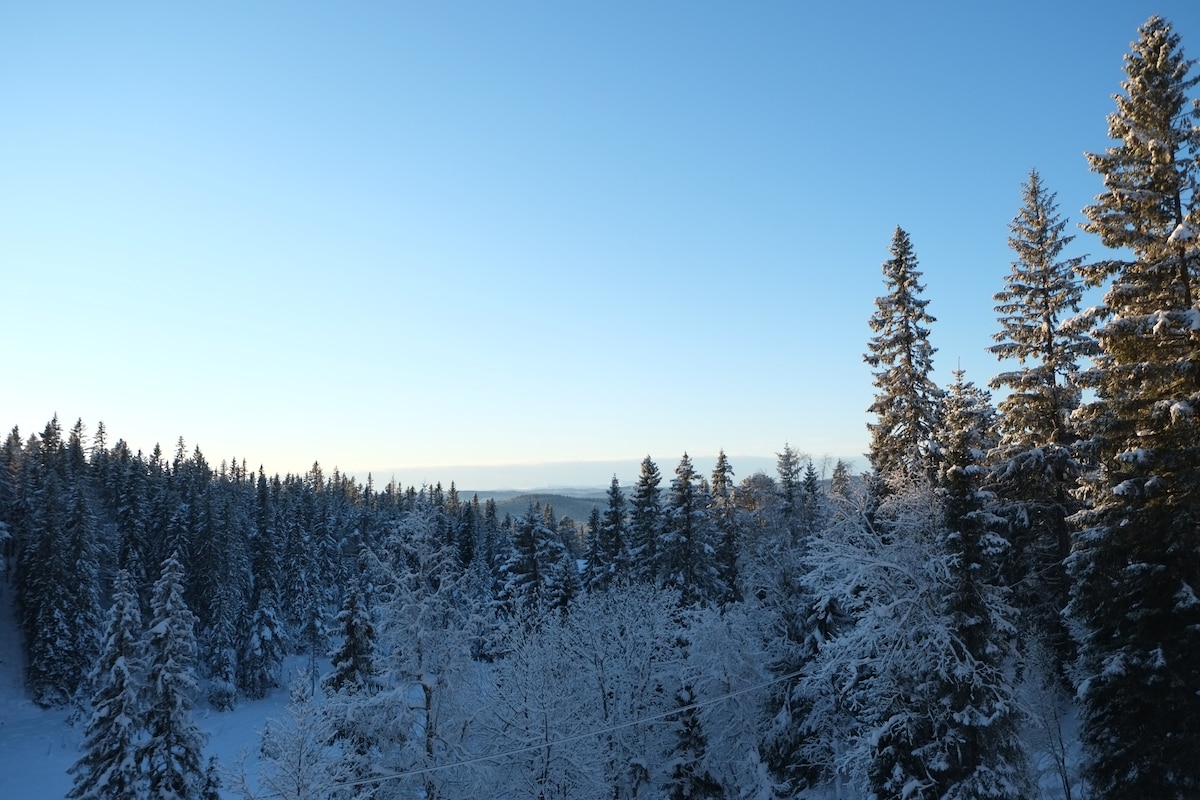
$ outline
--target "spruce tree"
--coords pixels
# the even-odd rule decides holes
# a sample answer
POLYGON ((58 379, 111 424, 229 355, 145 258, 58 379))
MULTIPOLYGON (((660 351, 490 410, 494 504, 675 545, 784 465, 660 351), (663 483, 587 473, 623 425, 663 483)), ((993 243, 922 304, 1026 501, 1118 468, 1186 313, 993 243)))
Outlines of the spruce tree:
POLYGON ((251 699, 262 699, 269 689, 280 686, 282 662, 286 654, 285 627, 280 610, 280 564, 275 542, 275 500, 282 488, 276 480, 273 492, 260 466, 256 487, 255 532, 251 544, 251 592, 241 633, 238 661, 238 686, 251 699))
POLYGON ((82 756, 68 771, 74 776, 72 788, 67 796, 75 800, 139 800, 142 796, 142 774, 136 752, 142 730, 140 707, 141 684, 139 642, 141 623, 139 603, 128 572, 121 570, 116 577, 113 603, 108 615, 103 650, 92 674, 93 694, 91 700, 93 712, 85 730, 82 756))
POLYGON ((1022 187, 1023 205, 1010 225, 1009 245, 1016 257, 1005 280, 1005 288, 994 296, 1001 330, 993 336, 997 344, 988 349, 1000 359, 1017 361, 1016 367, 993 377, 990 388, 1010 390, 999 404, 999 438, 992 486, 999 496, 995 509, 1008 520, 1012 550, 1008 581, 1019 589, 1013 601, 1028 614, 1027 635, 1044 637, 1062 659, 1070 656, 1069 638, 1060 615, 1068 600, 1065 560, 1069 552, 1068 516, 1079 508, 1071 493, 1082 469, 1070 449, 1077 436, 1071 416, 1081 397, 1075 381, 1082 359, 1095 353, 1095 340, 1063 318, 1066 313, 1079 310, 1083 288, 1075 272, 1084 258, 1062 256, 1074 237, 1064 234, 1066 220, 1059 215, 1054 193, 1045 188, 1036 169, 1022 187))
POLYGON ((1102 176, 1106 189, 1085 211, 1087 229, 1124 256, 1087 265, 1083 275, 1095 285, 1111 280, 1097 329, 1100 353, 1081 381, 1097 398, 1081 407, 1077 417, 1098 468, 1085 487, 1093 507, 1077 515, 1081 527, 1069 565, 1073 580, 1070 611, 1080 631, 1080 694, 1083 705, 1082 736, 1089 755, 1086 773, 1096 799, 1200 797, 1200 658, 1200 603, 1195 592, 1200 583, 1200 315, 1196 307, 1200 220, 1196 188, 1200 175, 1197 108, 1187 95, 1199 82, 1170 23, 1153 16, 1142 26, 1123 67, 1127 76, 1107 124, 1114 146, 1088 157, 1092 170, 1102 176))
POLYGON ((783 451, 777 454, 776 469, 778 478, 776 482, 780 525, 787 533, 791 541, 795 542, 799 534, 801 507, 801 464, 802 456, 786 443, 783 451))
POLYGON ((837 498, 842 499, 846 498, 850 490, 852 478, 851 479, 850 465, 844 460, 839 458, 834 465, 831 475, 829 493, 832 498, 837 498))
POLYGON ((379 668, 376 664, 376 635, 374 623, 365 602, 361 588, 352 584, 336 620, 336 630, 340 634, 341 644, 330 654, 333 672, 324 678, 323 687, 327 692, 353 694, 376 691, 381 685, 379 668))
POLYGON ((626 499, 615 474, 606 495, 607 501, 604 510, 600 512, 595 538, 595 559, 589 559, 584 588, 605 590, 616 580, 627 579, 630 566, 630 556, 626 522, 626 499))
POLYGON ((937 487, 944 520, 939 545, 947 569, 942 594, 943 612, 953 643, 955 660, 934 670, 930 689, 938 712, 927 756, 928 768, 942 788, 935 796, 946 799, 973 800, 984 797, 1017 800, 1029 796, 1030 787, 1020 734, 1018 705, 1010 676, 1015 650, 1015 611, 1010 604, 1000 569, 1009 544, 995 527, 997 520, 986 506, 984 456, 994 445, 994 414, 988 394, 966 381, 960 369, 943 402, 943 417, 935 448, 938 465, 937 487))
MULTIPOLYGON (((57 470, 34 464, 24 480, 27 501, 36 498, 29 506, 18 568, 17 585, 27 659, 27 682, 37 703, 46 707, 67 704, 81 687, 95 654, 90 643, 97 631, 94 618, 89 615, 87 629, 75 622, 79 603, 74 592, 76 568, 81 562, 73 557, 77 544, 83 544, 78 526, 73 523, 68 529, 68 517, 75 517, 71 487, 66 487, 57 470), (81 650, 80 644, 86 640, 90 644, 81 650)), ((94 587, 84 583, 84 599, 95 601, 94 587)))
POLYGON ((665 506, 664 521, 655 550, 656 560, 655 571, 662 588, 679 591, 681 602, 686 605, 723 600, 727 588, 720 581, 714 544, 715 532, 709 512, 710 498, 700 483, 689 456, 685 452, 677 468, 665 506))
MULTIPOLYGON (((78 478, 71 488, 68 499, 69 507, 64 534, 64 543, 66 547, 63 579, 69 588, 69 605, 62 611, 70 627, 70 639, 56 643, 60 650, 56 657, 78 676, 88 675, 94 665, 99 652, 100 643, 98 639, 104 618, 101 604, 100 563, 101 547, 99 542, 98 524, 82 480, 78 478)), ((86 688, 82 680, 75 688, 86 688)))
POLYGON ((500 569, 501 585, 500 599, 504 609, 528 626, 536 626, 540 613, 551 610, 565 610, 570 601, 578 592, 578 578, 573 559, 567 550, 559 533, 547 524, 547 514, 543 513, 535 503, 531 502, 526 513, 516 520, 509 556, 500 569))
POLYGON ((184 600, 185 573, 178 554, 174 553, 163 563, 160 577, 155 585, 152 600, 152 619, 148 630, 145 720, 147 737, 138 754, 143 763, 150 795, 158 800, 192 800, 198 797, 204 784, 202 760, 203 738, 193 719, 197 682, 195 672, 195 618, 184 600))
POLYGON ((891 258, 882 264, 886 293, 875 300, 876 311, 868 322, 875 334, 869 341, 865 362, 874 368, 875 401, 867 408, 878 420, 868 425, 871 437, 869 457, 876 476, 886 481, 895 478, 928 478, 929 465, 924 450, 936 423, 941 392, 930 376, 935 349, 929 343, 930 324, 936 321, 926 310, 929 301, 921 297, 924 290, 916 256, 907 232, 897 226, 890 247, 891 258))
POLYGON ((663 513, 661 505, 661 472, 648 454, 641 463, 639 476, 630 497, 629 534, 631 562, 631 578, 652 583, 656 577, 654 572, 657 559, 655 551, 663 523, 663 513))
POLYGON ((726 589, 723 600, 729 602, 741 601, 741 591, 738 564, 742 533, 741 515, 735 501, 734 472, 722 448, 719 453, 711 478, 710 501, 710 513, 715 529, 715 557, 719 579, 726 589))

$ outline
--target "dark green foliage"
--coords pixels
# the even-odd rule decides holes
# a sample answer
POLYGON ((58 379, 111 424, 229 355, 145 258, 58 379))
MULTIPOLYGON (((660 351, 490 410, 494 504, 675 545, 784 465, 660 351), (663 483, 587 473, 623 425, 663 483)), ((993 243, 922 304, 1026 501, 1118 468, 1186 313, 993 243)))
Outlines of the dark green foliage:
POLYGON ((140 700, 140 653, 141 619, 138 600, 128 573, 122 570, 115 580, 113 604, 109 612, 103 649, 92 674, 93 694, 91 700, 93 712, 85 730, 82 756, 69 770, 74 776, 72 788, 67 796, 76 800, 138 800, 142 795, 142 776, 136 752, 142 728, 140 700))
POLYGON ((173 553, 163 564, 160 578, 155 585, 152 600, 153 617, 150 623, 146 648, 147 666, 146 684, 147 690, 144 718, 147 737, 139 749, 139 756, 143 763, 150 796, 163 800, 188 800, 199 797, 203 782, 202 760, 203 738, 193 719, 194 698, 197 687, 195 671, 195 618, 187 606, 184 597, 185 572, 178 556, 173 553))
POLYGON ((721 581, 716 558, 715 531, 709 511, 711 499, 694 470, 691 460, 685 452, 676 470, 664 509, 663 524, 655 549, 655 572, 661 587, 679 592, 681 603, 686 605, 722 601, 727 594, 728 588, 721 581))
POLYGON ((336 619, 336 631, 340 637, 340 644, 331 655, 333 672, 324 679, 323 686, 327 692, 355 694, 362 692, 373 692, 380 687, 379 670, 375 662, 376 638, 375 627, 359 586, 352 586, 336 619))
POLYGON ((715 558, 718 582, 725 587, 724 596, 719 599, 723 602, 737 602, 741 600, 741 593, 738 563, 742 542, 743 519, 735 501, 734 471, 722 449, 719 453, 712 475, 708 510, 714 530, 715 558))
POLYGON ((925 287, 919 282, 921 274, 908 234, 897 226, 890 247, 891 257, 882 266, 886 294, 876 299, 876 311, 868 322, 875 335, 870 339, 864 359, 874 369, 875 400, 868 409, 878 421, 867 425, 871 435, 869 456, 876 475, 883 479, 928 477, 929 464, 924 450, 936 423, 940 390, 931 379, 933 348, 929 342, 930 324, 936 321, 926 310, 929 301, 921 297, 925 287))
POLYGON ((650 456, 646 456, 641 463, 639 476, 630 498, 630 512, 628 524, 631 564, 630 575, 632 579, 648 582, 654 581, 657 558, 655 550, 663 525, 663 512, 661 502, 661 475, 657 466, 650 456))
POLYGON ((286 632, 280 613, 280 567, 276 544, 275 510, 282 487, 277 481, 271 486, 260 468, 255 490, 254 534, 250 544, 250 595, 241 629, 238 662, 238 687, 251 699, 261 699, 270 689, 280 686, 282 663, 286 653, 286 632))
POLYGON ((1058 213, 1054 194, 1044 187, 1035 169, 1022 188, 1023 206, 1010 225, 1009 245, 1016 256, 1002 291, 995 295, 1001 330, 994 337, 998 343, 989 349, 999 358, 1018 360, 1020 367, 999 374, 989 383, 993 389, 1006 388, 1010 391, 999 403, 999 441, 991 484, 1000 497, 994 507, 1008 522, 1012 547, 1007 579, 1017 589, 1014 600, 1027 616, 1026 634, 1044 639, 1066 663, 1073 651, 1061 613, 1066 604, 1068 588, 1064 562, 1069 552, 1068 516, 1080 507, 1071 494, 1082 469, 1070 449, 1077 437, 1071 416, 1081 397, 1076 381, 1080 360, 1095 353, 1096 342, 1075 326, 1064 324, 1063 314, 1079 310, 1083 289, 1074 271, 1083 263, 1082 257, 1063 258, 1062 253, 1075 237, 1063 234, 1067 222, 1058 213))
POLYGON ((36 702, 45 706, 62 705, 77 697, 98 653, 101 613, 99 602, 99 548, 97 527, 86 485, 86 464, 71 463, 74 456, 63 445, 57 419, 48 424, 40 439, 33 441, 23 461, 20 480, 21 527, 14 533, 20 548, 16 583, 27 661, 27 681, 36 702))
POLYGON ((595 508, 593 513, 597 515, 593 538, 584 573, 584 587, 589 590, 605 590, 615 581, 628 579, 631 563, 626 515, 626 499, 617 479, 614 475, 607 493, 607 503, 602 514, 595 508))
POLYGON ((1109 121, 1109 136, 1117 142, 1101 154, 1089 154, 1090 167, 1103 178, 1107 191, 1087 208, 1085 228, 1129 257, 1092 263, 1082 270, 1092 283, 1112 279, 1095 333, 1101 348, 1094 367, 1081 375, 1081 384, 1095 392, 1096 401, 1083 404, 1077 418, 1098 470, 1087 478, 1086 491, 1092 507, 1076 516, 1081 527, 1069 565, 1073 582, 1070 611, 1080 630, 1080 693, 1083 703, 1083 738, 1089 754, 1087 774, 1095 798, 1186 798, 1200 795, 1200 659, 1200 603, 1195 594, 1200 578, 1200 346, 1195 284, 1200 266, 1195 234, 1200 228, 1197 110, 1186 95, 1198 82, 1170 24, 1154 16, 1142 26, 1125 63, 1126 79, 1109 121))
POLYGON ((932 732, 941 743, 936 765, 928 767, 944 790, 934 796, 942 798, 1025 798, 1030 790, 1019 729, 1020 717, 1010 676, 1015 652, 1015 615, 1000 571, 1009 543, 996 529, 1002 521, 990 513, 982 487, 987 471, 983 459, 994 444, 994 415, 989 396, 964 380, 961 370, 944 400, 941 430, 937 438, 938 492, 944 518, 939 550, 946 563, 946 581, 942 600, 947 627, 951 633, 957 669, 938 670, 933 693, 946 712, 932 732))

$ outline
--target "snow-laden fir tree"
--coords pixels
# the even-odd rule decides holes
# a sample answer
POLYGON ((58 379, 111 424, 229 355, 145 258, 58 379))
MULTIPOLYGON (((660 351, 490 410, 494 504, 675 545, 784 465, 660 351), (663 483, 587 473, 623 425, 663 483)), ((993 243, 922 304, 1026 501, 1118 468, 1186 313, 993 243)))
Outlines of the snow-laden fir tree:
POLYGON ((232 710, 236 703, 238 666, 239 623, 246 618, 249 590, 250 562, 245 531, 249 529, 248 513, 242 510, 241 499, 227 481, 214 482, 205 494, 204 509, 206 535, 195 546, 194 568, 199 574, 194 582, 196 602, 207 610, 203 619, 198 619, 198 640, 204 674, 208 677, 206 692, 209 701, 218 711, 232 710))
POLYGON ((142 729, 141 716, 141 661, 138 647, 142 631, 139 603, 128 572, 121 570, 115 580, 113 602, 108 614, 103 648, 91 677, 94 692, 91 698, 92 715, 86 727, 82 756, 68 771, 74 776, 72 788, 67 796, 75 800, 140 800, 143 796, 143 777, 137 753, 142 729))
POLYGON ((596 529, 593 554, 589 556, 584 576, 584 587, 589 590, 606 590, 614 581, 627 580, 631 560, 626 523, 626 499, 615 474, 606 495, 607 501, 596 529))
POLYGON ((920 283, 921 271, 908 234, 897 226, 890 247, 891 256, 882 266, 886 293, 875 300, 876 310, 868 322, 875 334, 869 341, 864 361, 874 368, 875 398, 868 411, 876 415, 876 422, 868 425, 871 437, 869 456, 875 475, 885 482, 892 479, 927 477, 929 468, 924 448, 936 424, 941 389, 931 380, 933 348, 929 343, 930 324, 936 321, 926 310, 929 301, 922 297, 925 287, 920 283))
POLYGON ((809 712, 799 744, 798 764, 823 765, 836 782, 847 781, 854 792, 884 800, 928 800, 1030 797, 1022 747, 1017 736, 1017 704, 1010 673, 1015 616, 998 575, 1006 543, 993 526, 1000 521, 987 512, 981 491, 990 412, 985 394, 959 379, 946 399, 946 420, 932 435, 929 451, 939 467, 934 487, 919 478, 907 483, 897 482, 870 515, 864 508, 841 508, 810 542, 804 584, 810 594, 846 613, 846 622, 818 648, 799 689, 809 712))
POLYGON ((631 559, 630 578, 653 583, 656 577, 654 571, 656 560, 655 548, 662 529, 663 519, 661 492, 661 472, 648 454, 641 462, 639 476, 630 497, 630 511, 628 525, 631 559))
POLYGON ((778 524, 786 531, 793 542, 797 540, 800 528, 802 467, 802 456, 786 443, 783 451, 777 454, 776 468, 777 476, 776 483, 778 498, 778 524))
MULTIPOLYGON (((379 734, 380 715, 374 713, 373 698, 387 686, 379 658, 375 624, 366 605, 361 579, 356 576, 352 580, 345 599, 336 620, 335 633, 341 641, 331 654, 332 672, 322 679, 326 700, 320 711, 333 727, 332 740, 341 748, 343 766, 359 779, 369 775, 380 757, 372 750, 383 740, 392 745, 395 741, 379 734)), ((407 719, 406 709, 401 709, 400 717, 407 719)))
POLYGON ((1069 564, 1073 580, 1070 612, 1080 632, 1080 694, 1083 705, 1082 735, 1089 752, 1087 775, 1095 799, 1200 797, 1200 621, 1200 418, 1200 310, 1196 309, 1200 222, 1196 187, 1200 177, 1200 129, 1196 104, 1188 97, 1199 81, 1170 23, 1153 16, 1141 28, 1124 65, 1126 77, 1107 126, 1113 146, 1088 156, 1092 170, 1102 176, 1106 190, 1085 210, 1086 228, 1120 256, 1085 266, 1084 276, 1095 285, 1110 280, 1096 334, 1100 347, 1094 368, 1081 373, 1081 384, 1095 392, 1095 401, 1082 405, 1077 419, 1098 467, 1085 486, 1092 507, 1076 516, 1081 527, 1069 564))
POLYGON ((571 596, 577 588, 577 575, 567 575, 567 565, 574 571, 573 561, 557 531, 547 525, 541 510, 531 501, 526 512, 516 520, 510 553, 499 569, 502 587, 499 600, 509 615, 527 625, 535 625, 542 612, 550 610, 565 610, 571 596), (568 583, 571 577, 575 577, 576 585, 568 583))
POLYGON ((1009 580, 1018 589, 1014 600, 1029 616, 1026 632, 1045 637, 1060 657, 1069 657, 1069 638, 1060 618, 1067 601, 1066 559, 1070 543, 1067 517, 1078 508, 1071 493, 1082 470, 1070 449, 1077 437, 1071 417, 1081 398, 1075 382, 1081 360, 1095 353, 1095 340, 1065 320, 1063 315, 1080 309, 1082 285, 1076 273, 1084 258, 1063 256, 1074 237, 1063 234, 1067 221, 1059 214, 1054 193, 1045 188, 1036 169, 1022 186, 1022 206, 1010 225, 1009 245, 1015 255, 1003 289, 995 295, 1000 329, 990 350, 1000 359, 1018 362, 1013 368, 998 374, 989 382, 992 389, 1009 389, 999 404, 999 439, 993 481, 1000 500, 996 508, 1009 521, 1012 550, 1009 580))
POLYGON ((193 718, 197 681, 195 671, 195 619, 184 599, 185 573, 177 554, 173 554, 163 563, 160 577, 155 585, 151 604, 153 616, 149 626, 146 648, 147 665, 144 716, 146 737, 139 749, 150 795, 158 800, 192 800, 198 797, 204 783, 202 760, 203 737, 193 718))
POLYGON ((741 598, 741 593, 738 560, 742 545, 742 516, 735 501, 734 472, 722 448, 719 452, 711 477, 709 512, 715 531, 715 557, 719 580, 725 588, 724 596, 720 598, 722 602, 738 602, 741 598))
POLYGON ((833 498, 843 499, 847 497, 850 491, 851 483, 851 478, 850 465, 844 460, 839 458, 835 463, 831 473, 829 489, 829 495, 833 498))
MULTIPOLYGON (((779 680, 765 692, 764 708, 767 718, 761 734, 762 756, 772 775, 781 787, 794 793, 824 783, 832 777, 829 748, 817 745, 808 726, 812 711, 812 699, 802 690, 800 674, 805 672, 823 644, 835 636, 847 621, 839 610, 838 600, 823 587, 815 588, 805 579, 810 570, 808 556, 813 539, 820 533, 821 527, 786 529, 780 525, 760 532, 746 556, 747 566, 744 572, 746 602, 753 603, 753 615, 762 633, 765 669, 779 680)), ((799 506, 803 510, 807 493, 802 484, 798 494, 799 506)))
POLYGON ((597 577, 605 572, 601 550, 601 513, 599 507, 593 506, 584 529, 583 546, 583 564, 580 577, 582 586, 585 590, 590 591, 597 587, 597 577))
POLYGON ((276 480, 273 491, 260 467, 256 485, 255 532, 250 544, 250 599, 245 608, 245 619, 241 628, 238 661, 238 687, 251 699, 262 699, 268 690, 280 685, 282 664, 286 653, 286 632, 280 609, 280 565, 275 543, 276 529, 273 510, 277 505, 278 494, 282 489, 276 480))
MULTIPOLYGON (((21 469, 21 524, 16 537, 20 545, 16 586, 27 658, 27 682, 37 704, 45 706, 61 705, 77 698, 85 688, 84 681, 95 662, 102 611, 99 604, 99 550, 96 520, 86 491, 85 476, 72 471, 69 453, 61 441, 61 430, 55 417, 46 427, 39 441, 34 440, 21 469)), ((74 469, 82 472, 85 466, 77 464, 74 469)))
POLYGON ((714 543, 715 531, 709 511, 710 499, 693 467, 690 457, 685 453, 675 471, 664 509, 663 523, 655 549, 656 564, 655 569, 660 585, 669 590, 679 591, 682 604, 689 605, 721 601, 729 589, 721 582, 714 543))
MULTIPOLYGON (((59 643, 60 651, 56 658, 65 662, 68 668, 77 670, 80 675, 88 675, 99 653, 100 643, 98 638, 104 617, 100 601, 100 569, 101 547, 99 539, 99 526, 82 478, 75 478, 68 494, 69 509, 66 520, 65 538, 65 572, 61 577, 67 584, 70 603, 63 611, 65 619, 69 621, 70 639, 59 643)), ((86 681, 81 681, 77 688, 86 689, 86 681)))
POLYGON ((354 581, 349 588, 346 598, 336 618, 335 632, 339 635, 340 642, 331 655, 332 672, 323 679, 323 686, 327 692, 353 694, 376 691, 380 685, 380 671, 376 661, 376 637, 375 626, 365 602, 362 588, 354 581))
POLYGON ((990 495, 983 491, 987 453, 994 445, 994 414, 988 394, 965 381, 961 369, 943 400, 943 416, 933 447, 937 464, 937 489, 943 517, 939 548, 946 570, 946 583, 941 600, 953 652, 952 667, 936 670, 931 688, 940 718, 933 730, 937 748, 928 769, 940 788, 933 796, 943 800, 974 800, 978 798, 1024 799, 1030 793, 1025 755, 1020 741, 1019 714, 1011 673, 1015 652, 1016 616, 1002 578, 1002 564, 1010 545, 1000 532, 1003 522, 989 511, 990 495))

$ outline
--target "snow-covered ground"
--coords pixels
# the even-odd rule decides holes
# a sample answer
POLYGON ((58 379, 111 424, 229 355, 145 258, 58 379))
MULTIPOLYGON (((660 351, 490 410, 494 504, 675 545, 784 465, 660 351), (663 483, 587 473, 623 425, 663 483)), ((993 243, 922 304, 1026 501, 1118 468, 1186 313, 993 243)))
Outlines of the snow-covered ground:
MULTIPOLYGON (((35 705, 24 688, 22 658, 13 600, 16 588, 0 574, 0 798, 7 800, 62 800, 71 787, 73 778, 66 771, 79 758, 85 720, 70 721, 71 711, 66 709, 44 710, 35 705)), ((255 702, 242 701, 234 712, 218 713, 202 702, 197 705, 196 718, 198 725, 209 736, 204 757, 215 754, 223 770, 235 770, 243 754, 248 774, 255 774, 259 736, 268 718, 284 716, 289 694, 286 688, 276 690, 264 700, 255 702)), ((298 658, 288 664, 286 673, 302 667, 305 659, 298 658)), ((240 797, 226 782, 223 795, 229 798, 240 797)))

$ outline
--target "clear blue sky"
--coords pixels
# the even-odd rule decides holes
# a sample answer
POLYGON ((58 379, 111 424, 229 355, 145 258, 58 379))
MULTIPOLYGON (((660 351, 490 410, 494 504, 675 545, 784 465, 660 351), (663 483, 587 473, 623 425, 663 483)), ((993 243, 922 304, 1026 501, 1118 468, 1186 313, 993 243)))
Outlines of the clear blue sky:
MULTIPOLYGON (((981 385, 1000 368, 985 351, 996 328, 993 299, 1012 259, 1005 242, 1029 168, 1037 167, 1073 223, 1100 186, 1082 152, 1102 149, 1127 46, 1151 12, 1173 21, 1190 56, 1200 56, 1200 5, 1195 0, 1007 3, 609 2, 159 3, 8 3, 0 7, 0 424, 36 433, 55 412, 68 428, 79 417, 140 449, 199 445, 213 465, 233 456, 276 472, 303 471, 316 459, 325 469, 472 484, 465 466, 599 460, 594 478, 524 467, 520 483, 606 483, 610 464, 652 455, 668 475, 683 452, 732 457, 771 456, 787 443, 808 454, 858 457, 865 449, 872 374, 861 358, 894 226, 909 231, 927 282, 939 383, 959 364, 981 385)), ((1080 232, 1074 252, 1100 253, 1099 244, 1080 232)))

